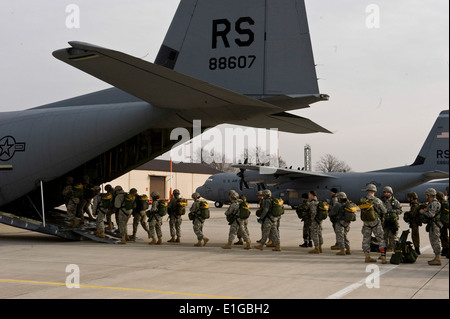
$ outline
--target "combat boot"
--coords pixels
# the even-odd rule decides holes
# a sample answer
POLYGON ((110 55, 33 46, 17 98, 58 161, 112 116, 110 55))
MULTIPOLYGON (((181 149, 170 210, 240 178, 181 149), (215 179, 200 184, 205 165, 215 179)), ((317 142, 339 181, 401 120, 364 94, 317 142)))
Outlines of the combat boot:
POLYGON ((281 251, 280 244, 276 244, 275 246, 274 244, 274 248, 271 250, 276 251, 281 251))
POLYGON ((322 245, 319 245, 319 253, 323 253, 322 249, 322 245))
POLYGON ((233 244, 236 245, 243 245, 243 239, 242 238, 238 238, 240 239, 235 243, 233 244))
POLYGON ((162 239, 163 238, 159 237, 157 243, 156 241, 156 245, 161 245, 162 243, 162 239))
POLYGON ((202 245, 201 240, 197 240, 199 241, 195 244, 194 245, 194 246, 199 247, 203 246, 202 245))
POLYGON ((299 245, 299 247, 308 247, 308 243, 306 240, 303 244, 299 245))
POLYGON ((180 243, 180 237, 177 237, 175 241, 175 242, 180 243))
POLYGON ((168 242, 175 242, 175 237, 174 236, 170 238, 172 239, 168 240, 168 242))
POLYGON ((127 240, 126 242, 126 236, 122 236, 121 239, 121 241, 117 243, 120 244, 124 244, 122 245, 126 244, 127 240))
POLYGON ((255 249, 258 249, 262 251, 263 250, 263 246, 265 246, 261 243, 257 244, 259 245, 254 246, 255 249))
POLYGON ((337 254, 336 252, 336 255, 344 255, 345 257, 346 253, 345 248, 340 248, 340 250, 337 254))
POLYGON ((386 254, 384 253, 382 253, 380 258, 382 263, 382 264, 386 264, 387 263, 386 254))
POLYGON ((244 249, 251 249, 251 241, 249 238, 246 243, 246 247, 245 245, 244 249))
POLYGON ((370 253, 365 253, 365 262, 368 263, 372 263, 376 262, 376 259, 374 259, 370 257, 370 253))
POLYGON ((266 245, 266 247, 275 247, 275 246, 272 241, 273 240, 269 240, 269 241, 266 245))
POLYGON ((104 233, 102 232, 98 232, 98 234, 96 236, 100 238, 105 238, 106 237, 104 233))
POLYGON ((210 239, 204 236, 203 239, 203 246, 207 246, 206 245, 209 240, 210 239))
POLYGON ((129 240, 134 241, 136 238, 136 232, 133 232, 133 235, 129 236, 129 240))
POLYGON ((226 245, 221 247, 224 249, 231 249, 232 247, 231 246, 232 242, 228 241, 226 245))
POLYGON ((441 264, 440 256, 438 253, 433 260, 428 261, 428 264, 431 265, 440 266, 441 264))
POLYGON ((151 242, 149 242, 149 245, 153 245, 157 243, 156 239, 157 238, 153 237, 151 242))
POLYGON ((419 247, 416 247, 415 250, 418 255, 421 255, 421 252, 419 247))
POLYGON ((341 248, 337 245, 336 244, 332 246, 329 248, 332 250, 341 250, 341 248))
POLYGON ((319 254, 320 253, 319 249, 320 248, 316 246, 314 249, 309 251, 308 253, 313 254, 319 254))
POLYGON ((345 252, 346 254, 347 255, 351 255, 351 251, 349 247, 348 250, 347 248, 345 252))

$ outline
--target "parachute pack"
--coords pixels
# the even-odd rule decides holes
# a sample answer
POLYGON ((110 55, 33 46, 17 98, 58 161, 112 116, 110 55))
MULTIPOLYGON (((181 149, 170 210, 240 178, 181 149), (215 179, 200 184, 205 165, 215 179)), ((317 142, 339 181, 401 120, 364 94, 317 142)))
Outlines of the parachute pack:
POLYGON ((309 208, 307 203, 300 203, 296 209, 296 213, 299 219, 304 219, 309 218, 309 208))
POLYGON ((284 214, 284 201, 280 198, 272 198, 272 202, 271 215, 275 217, 278 217, 284 214))
POLYGON ((127 210, 132 210, 135 202, 135 195, 134 195, 127 193, 126 195, 125 193, 123 204, 122 202, 122 207, 126 209, 127 210))
POLYGON ((247 202, 243 200, 239 205, 239 218, 242 219, 248 219, 250 215, 250 211, 248 202, 247 202))
POLYGON ((350 201, 345 201, 347 202, 343 205, 344 211, 344 218, 345 222, 351 222, 356 221, 356 214, 358 207, 356 204, 350 201))
POLYGON ((209 204, 205 201, 200 201, 200 215, 202 219, 209 219, 210 217, 210 213, 209 204))
POLYGON ((78 183, 73 186, 73 197, 75 197, 79 198, 83 197, 84 193, 83 189, 83 185, 82 183, 78 183))
POLYGON ((448 201, 443 200, 441 203, 440 217, 440 221, 445 225, 448 225, 449 223, 449 205, 448 201))
POLYGON ((320 221, 325 220, 328 216, 329 204, 325 201, 321 200, 320 199, 318 203, 317 210, 316 219, 320 221))
POLYGON ((109 193, 102 193, 100 194, 101 202, 101 207, 105 209, 108 209, 112 207, 112 195, 109 193))
POLYGON ((167 214, 168 210, 168 202, 166 200, 162 199, 158 200, 158 215, 161 216, 165 216, 167 214))
POLYGON ((179 216, 184 215, 185 215, 187 203, 187 200, 183 198, 180 198, 176 200, 175 207, 175 214, 179 216))
POLYGON ((143 195, 141 196, 137 196, 137 210, 141 211, 144 210, 148 210, 149 206, 149 199, 147 195, 143 195))
POLYGON ((369 199, 365 198, 361 198, 358 205, 361 211, 361 220, 366 222, 375 221, 377 217, 377 215, 375 211, 373 201, 375 200, 372 198, 369 199))

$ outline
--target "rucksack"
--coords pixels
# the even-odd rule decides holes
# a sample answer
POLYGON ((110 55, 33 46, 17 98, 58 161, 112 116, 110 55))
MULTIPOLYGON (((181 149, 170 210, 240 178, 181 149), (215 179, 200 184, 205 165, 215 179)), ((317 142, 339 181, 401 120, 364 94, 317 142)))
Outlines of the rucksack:
POLYGON ((400 239, 396 241, 394 253, 391 257, 390 262, 391 264, 410 263, 414 263, 418 256, 417 252, 414 249, 411 242, 407 241, 407 237, 410 231, 408 230, 402 232, 400 239))
POLYGON ((129 194, 131 193, 126 193, 124 196, 124 201, 123 199, 122 207, 126 209, 126 210, 130 210, 133 209, 135 201, 135 195, 129 194))
POLYGON ((147 210, 149 209, 149 199, 147 195, 143 195, 141 196, 137 196, 137 209, 138 211, 147 210))
POLYGON ((443 200, 441 203, 440 217, 440 221, 445 225, 448 225, 449 223, 449 205, 448 201, 443 200))
POLYGON ((329 204, 325 201, 319 200, 317 207, 316 219, 320 221, 325 220, 328 216, 329 204))
POLYGON ((248 202, 244 201, 241 201, 239 205, 239 218, 241 219, 245 219, 249 218, 250 214, 249 206, 248 202))
POLYGON ((284 201, 280 198, 271 198, 272 200, 271 215, 275 217, 278 217, 284 214, 284 205, 283 207, 284 201))
POLYGON ((358 205, 361 211, 361 220, 366 222, 375 221, 377 217, 377 215, 375 211, 373 201, 375 200, 372 198, 369 199, 365 198, 361 198, 358 205))
POLYGON ((356 214, 358 206, 354 203, 350 201, 346 201, 344 205, 343 204, 344 214, 344 221, 347 222, 351 222, 356 221, 356 214))
POLYGON ((100 194, 101 202, 101 208, 108 209, 112 207, 112 195, 109 193, 102 193, 100 194))
POLYGON ((83 197, 84 193, 83 188, 83 184, 79 183, 73 186, 73 195, 71 196, 79 198, 83 197))
POLYGON ((210 213, 209 204, 205 201, 200 201, 200 215, 202 219, 209 219, 210 217, 210 213))
POLYGON ((183 198, 179 198, 177 199, 176 200, 175 207, 175 211, 176 215, 181 216, 181 215, 185 215, 187 203, 187 200, 183 198))
POLYGON ((158 212, 159 216, 165 216, 167 214, 168 210, 168 204, 166 200, 162 199, 160 200, 158 200, 158 212))
POLYGON ((306 203, 300 203, 296 210, 297 215, 299 219, 305 219, 309 217, 309 211, 308 204, 306 203))

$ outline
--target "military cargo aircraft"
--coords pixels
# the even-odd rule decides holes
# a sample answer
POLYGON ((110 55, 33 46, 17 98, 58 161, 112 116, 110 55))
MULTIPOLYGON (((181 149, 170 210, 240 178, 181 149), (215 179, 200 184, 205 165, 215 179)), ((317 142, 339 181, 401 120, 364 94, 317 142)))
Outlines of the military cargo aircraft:
POLYGON ((0 113, 0 222, 47 233, 70 237, 70 230, 64 233, 60 227, 53 227, 44 212, 65 203, 61 193, 68 175, 79 180, 87 174, 93 183, 100 184, 109 182, 177 146, 180 137, 170 138, 174 128, 187 128, 193 138, 193 120, 201 120, 201 131, 225 123, 261 128, 278 128, 282 131, 303 134, 330 131, 307 119, 286 112, 306 108, 312 103, 328 100, 328 96, 319 92, 304 0, 266 1, 242 0, 181 0, 154 64, 119 52, 83 42, 69 42, 70 47, 54 51, 52 56, 115 87, 22 111, 0 113))
MULTIPOLYGON (((220 207, 228 201, 228 190, 233 189, 246 196, 249 202, 258 203, 256 192, 261 189, 266 188, 271 189, 273 196, 282 197, 285 203, 294 207, 301 203, 301 194, 313 190, 317 191, 319 198, 325 199, 330 197, 330 189, 335 188, 346 193, 350 200, 356 201, 365 194, 361 191, 367 184, 375 184, 379 190, 378 194, 380 197, 384 186, 391 186, 395 193, 404 193, 411 189, 431 180, 449 178, 449 110, 444 110, 439 114, 413 165, 360 173, 354 172, 335 173, 313 172, 284 168, 279 168, 250 164, 238 164, 232 166, 240 169, 240 173, 222 173, 211 176, 197 190, 204 198, 215 202, 216 207, 220 207)), ((446 191, 444 186, 441 191, 446 191)), ((422 188, 416 190, 420 192, 422 188)))

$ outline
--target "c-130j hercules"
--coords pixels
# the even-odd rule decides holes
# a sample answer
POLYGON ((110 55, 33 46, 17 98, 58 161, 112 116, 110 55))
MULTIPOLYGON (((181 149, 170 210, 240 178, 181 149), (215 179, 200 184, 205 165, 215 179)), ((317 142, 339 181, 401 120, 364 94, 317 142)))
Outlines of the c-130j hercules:
POLYGON ((95 184, 106 183, 170 150, 179 141, 169 139, 173 128, 185 127, 192 133, 192 120, 201 120, 203 130, 225 123, 261 128, 278 128, 283 131, 302 134, 329 131, 307 119, 285 112, 309 107, 312 103, 328 100, 328 96, 319 92, 304 0, 227 0, 182 0, 154 63, 150 63, 123 53, 81 42, 69 42, 71 47, 52 52, 56 58, 114 86, 108 89, 22 111, 0 113, 0 222, 64 237, 72 237, 71 232, 45 222, 44 212, 63 204, 62 190, 67 176, 79 177, 88 175, 95 184))

